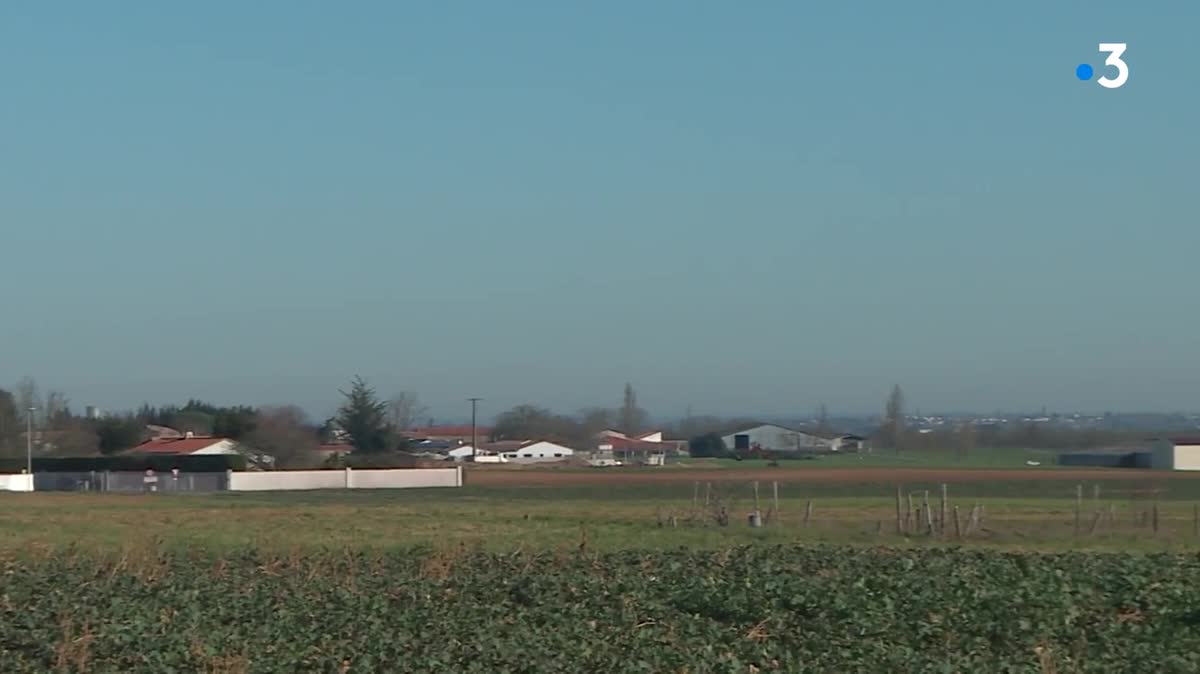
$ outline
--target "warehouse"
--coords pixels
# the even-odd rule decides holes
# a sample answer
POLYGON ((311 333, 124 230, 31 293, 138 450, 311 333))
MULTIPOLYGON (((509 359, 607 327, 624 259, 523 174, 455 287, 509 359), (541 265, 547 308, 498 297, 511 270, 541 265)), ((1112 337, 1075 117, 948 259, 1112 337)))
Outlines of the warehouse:
POLYGON ((1152 444, 1151 467, 1155 469, 1168 470, 1200 470, 1200 437, 1189 437, 1187 438, 1177 438, 1157 439, 1152 444))
POLYGON ((1151 451, 1149 447, 1143 446, 1114 446, 1062 453, 1058 455, 1058 464, 1064 466, 1126 468, 1151 468, 1151 451))

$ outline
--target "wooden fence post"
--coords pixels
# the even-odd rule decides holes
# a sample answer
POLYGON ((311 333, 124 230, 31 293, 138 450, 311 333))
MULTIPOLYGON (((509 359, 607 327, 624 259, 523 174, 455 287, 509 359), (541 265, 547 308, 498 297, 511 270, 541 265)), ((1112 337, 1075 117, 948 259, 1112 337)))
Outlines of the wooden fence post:
POLYGON ((939 535, 943 537, 947 536, 947 530, 946 526, 948 510, 948 488, 946 483, 942 483, 941 488, 939 526, 939 535))
POLYGON ((960 517, 959 506, 955 505, 953 508, 954 526, 954 532, 955 538, 961 540, 962 536, 962 530, 960 517))
POLYGON ((808 500, 805 513, 804 520, 804 526, 808 527, 812 517, 813 511, 813 500, 808 500))
POLYGON ((1200 536, 1200 504, 1193 504, 1193 536, 1200 536))
POLYGON ((932 536, 934 533, 934 526, 931 508, 929 498, 929 492, 926 490, 923 497, 923 509, 924 513, 926 534, 932 536))
POLYGON ((1076 499, 1074 515, 1074 532, 1076 536, 1079 536, 1081 532, 1081 513, 1083 494, 1083 487, 1081 484, 1077 484, 1076 489, 1076 499))
POLYGON ((772 507, 773 513, 773 519, 778 518, 780 509, 779 506, 779 485, 778 481, 773 481, 773 503, 772 507))
POLYGON ((916 520, 913 516, 914 510, 913 495, 911 492, 907 494, 907 509, 905 513, 905 517, 906 521, 905 528, 909 533, 915 531, 917 525, 916 520))
POLYGON ((902 516, 902 486, 897 484, 896 493, 895 509, 896 525, 896 532, 899 536, 904 534, 904 524, 902 516))
POLYGON ((1159 509, 1157 501, 1155 501, 1152 506, 1152 528, 1154 533, 1157 534, 1159 531, 1159 509))

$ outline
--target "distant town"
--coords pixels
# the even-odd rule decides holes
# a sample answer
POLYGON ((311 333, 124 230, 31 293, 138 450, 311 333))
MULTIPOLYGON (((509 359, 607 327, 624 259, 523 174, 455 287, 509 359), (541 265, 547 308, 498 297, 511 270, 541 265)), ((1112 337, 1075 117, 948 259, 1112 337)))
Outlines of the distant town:
POLYGON ((1108 413, 1096 414, 1062 413, 1043 409, 1030 414, 928 414, 906 411, 903 390, 896 385, 877 415, 835 415, 822 406, 808 415, 721 417, 701 414, 657 421, 640 405, 633 384, 627 384, 615 407, 595 407, 569 414, 532 404, 519 405, 485 419, 455 418, 452 423, 436 422, 413 391, 383 397, 364 379, 355 377, 341 393, 344 401, 334 416, 316 421, 296 406, 223 406, 197 400, 117 412, 86 405, 77 413, 63 392, 41 391, 33 378, 24 378, 11 391, 0 389, 0 455, 9 459, 130 455, 238 454, 246 457, 251 469, 332 467, 366 459, 372 465, 443 461, 515 463, 585 462, 595 466, 661 462, 676 456, 784 458, 833 452, 942 451, 961 457, 998 448, 1139 452, 1155 437, 1190 434, 1200 428, 1200 414, 1108 413))

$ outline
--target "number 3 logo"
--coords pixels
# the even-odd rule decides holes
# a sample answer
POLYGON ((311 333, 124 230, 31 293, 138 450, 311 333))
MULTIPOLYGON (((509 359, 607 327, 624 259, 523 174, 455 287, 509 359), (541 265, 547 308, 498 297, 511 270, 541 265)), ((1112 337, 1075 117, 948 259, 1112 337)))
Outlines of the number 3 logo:
POLYGON ((1116 79, 1110 79, 1107 75, 1096 80, 1101 86, 1112 89, 1118 88, 1125 84, 1129 75, 1129 67, 1121 58, 1127 48, 1127 43, 1100 43, 1099 52, 1109 54, 1105 61, 1105 65, 1115 67, 1117 71, 1116 79))

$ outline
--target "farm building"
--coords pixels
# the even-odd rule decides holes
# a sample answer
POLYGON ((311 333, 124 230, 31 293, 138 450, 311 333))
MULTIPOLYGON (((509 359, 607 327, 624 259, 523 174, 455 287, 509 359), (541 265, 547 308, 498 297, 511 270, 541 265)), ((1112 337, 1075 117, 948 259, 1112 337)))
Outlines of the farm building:
POLYGON ((124 452, 130 455, 164 455, 168 456, 199 455, 244 455, 253 467, 271 467, 274 463, 274 457, 254 450, 232 439, 198 435, 188 432, 183 437, 151 439, 124 452))
POLYGON ((548 462, 565 460, 572 457, 575 451, 567 447, 546 441, 533 441, 522 445, 518 448, 505 452, 501 455, 510 462, 548 462))
POLYGON ((1058 455, 1058 464, 1064 466, 1130 468, 1151 468, 1151 452, 1149 447, 1143 446, 1114 446, 1062 453, 1058 455))
POLYGON ((1168 470, 1200 470, 1200 437, 1191 437, 1189 438, 1179 438, 1157 439, 1151 444, 1151 467, 1155 469, 1168 470))
POLYGON ((231 439, 205 436, 197 436, 189 433, 182 437, 153 439, 136 446, 128 451, 132 454, 202 455, 223 454, 229 455, 240 454, 238 443, 231 439))
MULTIPOLYGON (((571 458, 574 454, 574 450, 548 441, 500 441, 491 443, 481 443, 475 456, 477 462, 529 463, 561 461, 571 458), (492 460, 479 461, 485 457, 492 460)), ((464 445, 449 451, 449 457, 457 461, 470 461, 474 450, 470 445, 464 445)))
POLYGON ((864 449, 865 438, 848 434, 806 432, 774 424, 762 424, 723 436, 722 440, 727 448, 736 451, 743 451, 753 449, 776 452, 808 452, 853 451, 864 449))

